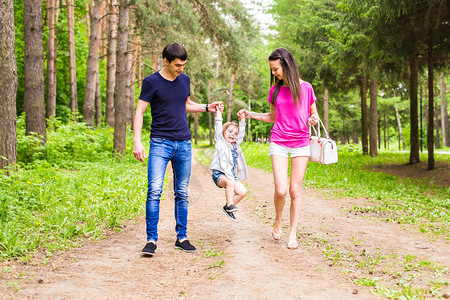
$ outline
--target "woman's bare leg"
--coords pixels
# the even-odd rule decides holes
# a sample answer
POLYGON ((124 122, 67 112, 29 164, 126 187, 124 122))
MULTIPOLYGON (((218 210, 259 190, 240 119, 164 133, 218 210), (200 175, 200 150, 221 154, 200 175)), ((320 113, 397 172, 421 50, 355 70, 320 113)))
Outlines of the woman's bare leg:
POLYGON ((281 156, 275 155, 271 156, 273 172, 275 188, 274 197, 274 203, 276 215, 274 224, 273 229, 276 233, 281 235, 282 231, 282 214, 288 189, 288 179, 287 175, 288 167, 288 157, 281 156))
POLYGON ((296 241, 296 236, 298 223, 299 223, 302 205, 302 195, 301 197, 303 181, 306 170, 307 165, 309 158, 307 157, 302 157, 298 156, 291 159, 291 177, 289 191, 291 200, 290 213, 290 220, 289 241, 296 241))

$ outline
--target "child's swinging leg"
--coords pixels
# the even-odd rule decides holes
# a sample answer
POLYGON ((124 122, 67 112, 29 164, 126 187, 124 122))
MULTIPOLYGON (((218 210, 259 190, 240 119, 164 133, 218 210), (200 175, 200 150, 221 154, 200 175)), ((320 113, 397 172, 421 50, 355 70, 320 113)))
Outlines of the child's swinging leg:
POLYGON ((235 181, 233 180, 228 179, 224 174, 223 176, 221 176, 219 180, 219 184, 220 186, 225 188, 225 193, 227 206, 229 206, 233 204, 235 204, 234 201, 235 191, 234 193, 235 187, 235 181))

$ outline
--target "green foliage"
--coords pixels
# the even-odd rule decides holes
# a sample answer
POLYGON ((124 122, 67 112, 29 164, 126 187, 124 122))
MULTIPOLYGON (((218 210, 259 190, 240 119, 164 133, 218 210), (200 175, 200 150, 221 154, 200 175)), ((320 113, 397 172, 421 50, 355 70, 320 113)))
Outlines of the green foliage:
POLYGON ((92 161, 92 162, 104 159, 112 158, 113 143, 112 139, 113 135, 113 129, 108 127, 88 127, 85 123, 72 121, 64 125, 60 118, 48 120, 49 129, 47 135, 47 142, 43 147, 40 143, 40 139, 36 135, 25 136, 25 115, 18 118, 17 126, 18 130, 17 135, 18 147, 17 145, 18 159, 18 163, 24 165, 31 163, 37 160, 44 160, 48 163, 57 166, 70 168, 74 162, 92 161))
POLYGON ((20 157, 17 170, 11 171, 9 177, 4 172, 0 173, 0 257, 7 258, 25 255, 44 247, 50 254, 53 250, 79 245, 79 239, 90 237, 100 238, 105 230, 110 229, 120 230, 122 220, 134 218, 142 212, 145 195, 146 173, 143 165, 135 160, 129 149, 124 159, 115 159, 112 154, 112 131, 108 128, 89 128, 83 123, 71 122, 65 125, 59 120, 50 122, 47 144, 44 148, 38 144, 35 137, 24 137, 23 116, 18 121, 19 126, 18 135, 20 157))

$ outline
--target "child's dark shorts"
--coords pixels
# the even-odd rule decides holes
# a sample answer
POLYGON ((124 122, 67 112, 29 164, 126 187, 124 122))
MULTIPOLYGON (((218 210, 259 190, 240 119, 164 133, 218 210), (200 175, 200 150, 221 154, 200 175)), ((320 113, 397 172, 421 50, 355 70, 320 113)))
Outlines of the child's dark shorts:
POLYGON ((224 174, 224 173, 218 170, 213 169, 212 172, 212 178, 215 184, 220 188, 222 188, 218 183, 221 176, 226 174, 224 174))
MULTIPOLYGON (((219 188, 224 188, 218 185, 219 181, 219 180, 222 175, 226 175, 224 173, 218 170, 213 169, 212 172, 212 178, 214 182, 219 188)), ((234 175, 234 180, 237 181, 239 181, 239 178, 235 176, 234 175)))

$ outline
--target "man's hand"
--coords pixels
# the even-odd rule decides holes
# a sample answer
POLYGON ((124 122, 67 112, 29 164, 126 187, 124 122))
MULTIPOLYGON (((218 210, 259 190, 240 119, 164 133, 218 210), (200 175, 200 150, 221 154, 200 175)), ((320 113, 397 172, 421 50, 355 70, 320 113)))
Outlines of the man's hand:
POLYGON ((136 141, 135 143, 134 141, 133 155, 134 153, 135 158, 143 162, 145 162, 146 154, 145 149, 143 145, 140 141, 136 141))
POLYGON ((211 112, 215 113, 215 112, 219 111, 223 113, 224 108, 224 104, 220 101, 216 101, 218 102, 214 102, 208 105, 208 111, 211 112))

